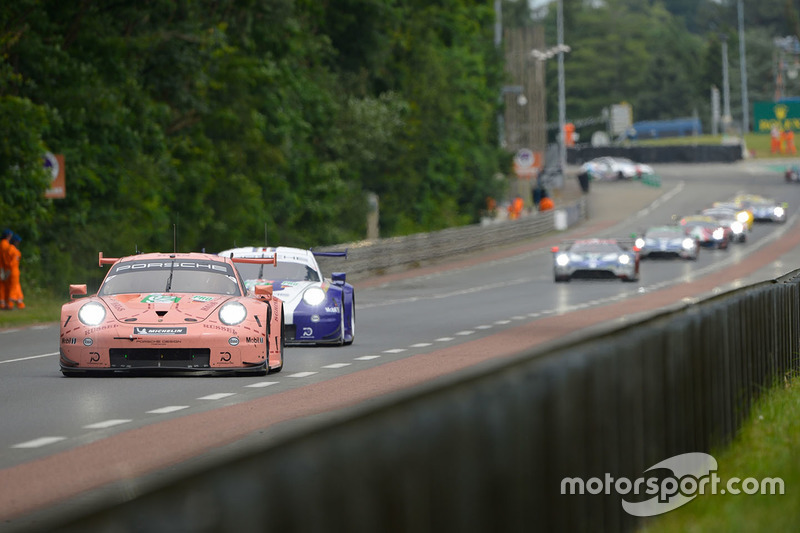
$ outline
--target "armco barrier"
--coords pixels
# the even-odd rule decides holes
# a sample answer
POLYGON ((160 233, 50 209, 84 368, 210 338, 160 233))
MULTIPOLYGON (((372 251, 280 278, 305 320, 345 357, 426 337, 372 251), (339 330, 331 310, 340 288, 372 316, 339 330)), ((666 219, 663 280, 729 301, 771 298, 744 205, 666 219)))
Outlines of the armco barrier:
POLYGON ((315 248, 320 251, 348 249, 348 256, 345 263, 340 259, 318 258, 320 265, 324 272, 346 271, 350 281, 371 275, 409 268, 428 262, 503 245, 522 242, 555 231, 555 212, 566 212, 567 227, 572 226, 587 217, 588 199, 583 196, 576 201, 555 210, 517 219, 482 225, 478 224, 426 233, 325 247, 315 248))
POLYGON ((567 154, 568 163, 578 165, 595 158, 604 156, 625 157, 641 163, 708 163, 715 162, 732 163, 743 159, 743 149, 741 144, 734 145, 681 145, 659 146, 613 146, 603 147, 581 146, 568 149, 567 154))
POLYGON ((761 390, 796 370, 800 331, 800 286, 796 272, 782 279, 750 286, 690 305, 682 303, 647 316, 629 317, 625 327, 608 323, 502 361, 493 362, 335 414, 336 419, 308 420, 303 427, 288 428, 268 442, 253 441, 247 450, 200 472, 185 474, 150 492, 127 482, 120 494, 146 493, 119 504, 109 499, 93 513, 66 521, 37 524, 48 531, 113 532, 235 531, 316 532, 502 532, 631 530, 641 523, 623 511, 619 494, 561 495, 561 481, 566 477, 636 479, 657 462, 688 452, 708 452, 730 440, 761 390))

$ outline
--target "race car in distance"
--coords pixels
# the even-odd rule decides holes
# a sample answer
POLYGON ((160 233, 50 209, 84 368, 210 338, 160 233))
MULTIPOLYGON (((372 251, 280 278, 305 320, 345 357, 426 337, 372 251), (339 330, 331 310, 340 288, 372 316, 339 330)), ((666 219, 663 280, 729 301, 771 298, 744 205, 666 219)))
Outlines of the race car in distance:
POLYGON ((800 182, 800 165, 794 164, 786 168, 785 173, 785 178, 786 182, 800 182))
POLYGON ((680 226, 684 228, 685 234, 695 239, 700 246, 722 249, 728 249, 733 234, 730 228, 724 225, 712 217, 700 215, 693 215, 682 218, 679 222, 680 226))
POLYGON ((573 241, 552 249, 554 264, 554 278, 556 282, 565 282, 575 278, 604 279, 620 279, 624 281, 634 282, 639 280, 639 256, 636 248, 628 249, 615 239, 587 239, 573 241))
MULTIPOLYGON (((111 265, 96 294, 86 298, 74 299, 62 307, 60 335, 60 368, 65 377, 109 373, 164 373, 168 372, 266 375, 269 371, 281 371, 284 362, 283 303, 273 295, 271 286, 257 287, 250 297, 231 259, 200 253, 149 253, 120 258, 105 258, 100 252, 99 265, 111 265)), ((70 285, 71 298, 87 295, 87 285, 70 285)), ((272 266, 276 260, 271 256, 257 260, 259 264, 272 266)))
POLYGON ((751 231, 754 223, 754 214, 748 207, 738 202, 732 201, 727 201, 723 202, 715 202, 711 205, 716 208, 725 208, 734 210, 736 214, 736 219, 744 225, 746 231, 751 231))
POLYGON ((700 214, 704 216, 708 216, 713 218, 730 229, 732 233, 732 241, 741 243, 746 241, 748 230, 745 224, 741 222, 737 219, 737 211, 733 209, 725 207, 712 207, 702 210, 700 214))
POLYGON ((220 256, 236 258, 255 258, 276 256, 278 262, 274 268, 255 264, 236 264, 248 288, 264 284, 272 285, 274 295, 284 302, 286 344, 321 344, 350 345, 355 339, 355 302, 354 287, 345 281, 347 276, 342 272, 333 272, 329 281, 325 278, 314 256, 346 257, 346 252, 317 252, 300 248, 280 247, 242 247, 219 252, 220 256))
POLYGON ((666 258, 679 257, 685 259, 694 260, 698 259, 699 246, 696 240, 686 235, 683 227, 675 225, 650 227, 641 237, 637 237, 635 241, 635 247, 639 249, 639 255, 641 259, 650 258, 666 258))
POLYGON ((786 221, 788 203, 782 202, 777 202, 776 200, 753 194, 742 194, 735 197, 733 201, 743 209, 746 209, 752 212, 754 220, 761 221, 767 221, 781 223, 786 221))
POLYGON ((588 161, 581 166, 580 173, 587 173, 592 179, 605 180, 625 180, 639 179, 645 175, 653 175, 654 171, 652 167, 648 165, 635 162, 627 158, 619 157, 603 156, 588 161))

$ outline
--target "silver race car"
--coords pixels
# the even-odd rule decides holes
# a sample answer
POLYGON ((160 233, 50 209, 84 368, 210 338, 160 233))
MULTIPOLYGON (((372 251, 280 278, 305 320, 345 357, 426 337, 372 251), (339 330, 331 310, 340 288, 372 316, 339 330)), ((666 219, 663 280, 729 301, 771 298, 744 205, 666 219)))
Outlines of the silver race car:
POLYGON ((788 204, 783 202, 778 202, 773 199, 767 198, 759 195, 747 194, 741 194, 734 198, 734 202, 752 212, 754 221, 768 221, 782 223, 786 222, 788 204))
POLYGON ((633 282, 639 280, 639 255, 635 248, 625 246, 615 239, 588 239, 574 241, 552 249, 554 264, 554 278, 556 282, 568 281, 574 278, 605 279, 617 279, 633 282))
POLYGON ((642 236, 636 238, 635 247, 639 249, 639 255, 642 259, 649 258, 672 258, 677 257, 696 261, 699 251, 699 246, 696 240, 685 234, 684 228, 676 225, 650 227, 642 236))

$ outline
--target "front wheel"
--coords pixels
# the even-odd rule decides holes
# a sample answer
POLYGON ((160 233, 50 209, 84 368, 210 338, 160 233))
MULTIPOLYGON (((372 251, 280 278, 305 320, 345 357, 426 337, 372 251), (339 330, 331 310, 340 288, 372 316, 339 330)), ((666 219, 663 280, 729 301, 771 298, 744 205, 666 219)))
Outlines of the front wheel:
POLYGON ((355 336, 355 302, 353 298, 350 320, 350 335, 349 340, 344 341, 344 345, 350 345, 354 342, 355 336))

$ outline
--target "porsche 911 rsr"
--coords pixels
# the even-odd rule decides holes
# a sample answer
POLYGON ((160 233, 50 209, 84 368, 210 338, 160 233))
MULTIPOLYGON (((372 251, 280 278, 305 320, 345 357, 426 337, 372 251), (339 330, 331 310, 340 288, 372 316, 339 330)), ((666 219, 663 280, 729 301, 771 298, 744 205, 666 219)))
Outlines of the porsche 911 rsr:
POLYGON ((273 268, 237 263, 237 267, 249 288, 261 284, 267 284, 273 287, 274 295, 284 301, 284 316, 286 324, 286 344, 323 344, 346 345, 355 341, 355 298, 353 285, 346 283, 346 275, 342 272, 333 272, 330 279, 325 278, 314 256, 345 257, 347 252, 320 252, 290 247, 241 247, 220 252, 221 256, 239 258, 255 258, 276 255, 278 264, 273 268))
POLYGON ((730 229, 732 242, 746 243, 748 231, 747 225, 738 219, 736 210, 725 207, 711 207, 701 211, 701 215, 713 218, 723 225, 730 229))
POLYGON ((572 242, 559 247, 552 248, 554 265, 554 278, 556 282, 562 282, 577 278, 602 279, 619 279, 632 282, 639 280, 639 257, 637 251, 628 249, 620 245, 616 239, 587 239, 572 242))
POLYGON ((722 224, 713 218, 706 216, 698 215, 685 217, 680 220, 679 224, 683 227, 686 234, 696 240, 700 246, 727 250, 733 234, 730 228, 722 224))
POLYGON ((696 240, 686 235, 682 226, 657 226, 648 229, 643 236, 636 238, 635 245, 639 250, 639 255, 642 259, 649 258, 672 258, 677 257, 696 261, 699 251, 699 246, 696 240))
MULTIPOLYGON (((273 296, 271 287, 257 287, 250 297, 231 259, 201 253, 152 253, 120 258, 104 258, 101 252, 99 264, 111 266, 96 294, 86 298, 75 299, 61 307, 60 368, 63 375, 72 376, 111 373, 157 373, 174 372, 248 374, 264 375, 269 371, 281 371, 284 362, 283 313, 281 300, 273 296)), ((70 285, 70 293, 73 298, 87 295, 86 285, 70 285)), ((274 256, 258 260, 263 264, 274 265, 274 256)))

